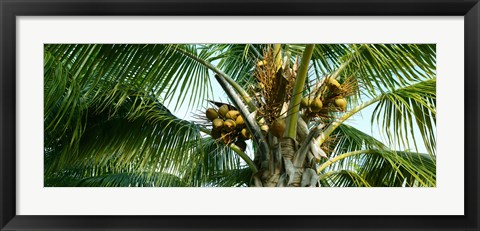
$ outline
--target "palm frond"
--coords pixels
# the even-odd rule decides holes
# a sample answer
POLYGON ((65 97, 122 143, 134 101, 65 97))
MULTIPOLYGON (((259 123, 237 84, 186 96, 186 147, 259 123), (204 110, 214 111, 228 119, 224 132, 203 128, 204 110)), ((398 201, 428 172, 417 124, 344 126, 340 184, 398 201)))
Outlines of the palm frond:
POLYGON ((177 172, 188 162, 191 146, 186 145, 200 139, 199 128, 193 123, 176 118, 160 103, 153 98, 145 96, 145 93, 135 91, 128 88, 118 88, 111 92, 106 92, 104 100, 85 110, 84 131, 74 144, 65 144, 61 137, 57 137, 53 140, 58 140, 60 148, 54 148, 46 147, 45 167, 47 171, 56 171, 63 169, 93 166, 111 166, 118 171, 122 169, 128 169, 132 171, 148 171, 152 172, 167 170, 171 172, 177 172), (122 98, 128 92, 128 97, 122 98))
POLYGON ((340 154, 345 153, 361 150, 376 149, 384 149, 388 150, 388 147, 380 141, 370 135, 365 133, 361 131, 356 128, 346 124, 341 124, 331 135, 332 138, 324 145, 327 150, 331 151, 331 156, 333 157, 340 154))
MULTIPOLYGON (((312 58, 313 65, 317 78, 330 75, 337 79, 342 80, 354 75, 358 80, 361 86, 367 89, 363 93, 371 97, 386 91, 391 91, 399 87, 403 87, 416 82, 434 77, 436 73, 436 44, 316 44, 312 58)), ((301 53, 303 46, 297 45, 288 45, 294 54, 301 53)))
POLYGON ((407 186, 435 186, 436 182, 436 161, 434 156, 419 153, 402 151, 394 151, 373 137, 355 128, 343 123, 333 134, 331 141, 325 143, 326 147, 332 150, 330 160, 325 161, 320 168, 322 182, 326 185, 336 186, 340 187, 345 186, 362 186, 385 187, 390 186, 394 187, 407 186))
MULTIPOLYGON (((77 92, 81 92, 84 98, 92 97, 92 98, 112 89, 117 85, 122 85, 140 88, 146 92, 157 97, 162 96, 170 102, 175 103, 175 108, 187 102, 190 107, 201 105, 206 97, 211 94, 210 78, 208 74, 208 68, 175 49, 180 46, 184 52, 188 52, 203 59, 212 56, 209 51, 197 49, 197 45, 187 45, 111 44, 82 44, 78 45, 64 44, 47 44, 45 48, 45 74, 48 75, 52 66, 61 65, 66 71, 61 72, 62 76, 58 76, 60 68, 55 68, 57 77, 51 86, 55 88, 65 86, 65 80, 73 79, 77 92), (179 92, 178 96, 173 94, 179 92)), ((45 94, 52 100, 54 94, 45 94)), ((58 95, 59 91, 52 91, 58 95)))
POLYGON ((45 179, 45 187, 183 187, 188 186, 181 178, 172 174, 158 172, 154 173, 136 172, 99 172, 95 173, 95 176, 89 176, 71 171, 66 171, 63 175, 58 174, 55 176, 50 176, 45 179))
POLYGON ((239 156, 227 146, 221 142, 217 142, 210 137, 203 137, 200 142, 196 142, 195 146, 193 146, 191 151, 193 154, 189 160, 188 167, 185 168, 184 177, 192 186, 210 186, 217 185, 218 180, 212 179, 212 176, 219 175, 224 175, 228 172, 234 171, 246 166, 241 161, 239 156))
MULTIPOLYGON (((342 154, 337 157, 345 156, 342 162, 337 162, 333 163, 320 175, 320 179, 326 180, 333 175, 329 172, 340 172, 345 170, 350 172, 350 178, 355 173, 355 180, 362 179, 361 181, 349 181, 349 183, 361 182, 358 186, 387 187, 417 186, 428 187, 436 187, 436 167, 435 160, 426 154, 384 150, 365 150, 355 152, 342 154)), ((335 187, 337 183, 341 186, 345 186, 345 180, 331 179, 327 184, 335 187)))
POLYGON ((214 185, 220 187, 245 187, 250 185, 250 181, 252 176, 252 171, 248 168, 240 168, 238 169, 234 169, 211 175, 210 177, 211 185, 214 185))
POLYGON ((417 149, 415 130, 416 127, 420 132, 426 148, 431 155, 435 155, 436 149, 436 78, 432 78, 388 93, 384 93, 374 111, 372 117, 372 122, 376 121, 386 133, 390 143, 398 145, 398 147, 410 149, 409 143, 413 143, 417 149))
POLYGON ((341 170, 337 171, 330 171, 320 176, 319 181, 322 187, 369 187, 371 186, 366 179, 365 179, 360 175, 357 172, 349 170, 341 170))
POLYGON ((209 62, 218 62, 217 66, 230 76, 237 82, 242 86, 248 86, 252 84, 254 79, 252 75, 257 62, 257 61, 261 59, 263 50, 265 49, 265 45, 251 44, 210 44, 206 46, 216 54, 208 59, 209 62))
MULTIPOLYGON (((347 56, 351 52, 348 44, 315 44, 314 50, 311 58, 313 66, 319 74, 318 78, 325 76, 332 73, 340 67, 345 56, 347 56)), ((296 56, 300 56, 305 48, 305 45, 295 44, 289 44, 288 47, 289 50, 292 54, 292 58, 293 60, 296 56)))
POLYGON ((374 96, 387 91, 392 91, 400 87, 404 87, 416 82, 435 77, 436 73, 436 44, 363 44, 359 45, 353 44, 349 47, 353 51, 348 57, 344 63, 344 67, 339 74, 346 76, 356 76, 367 91, 363 91, 366 95, 374 96))

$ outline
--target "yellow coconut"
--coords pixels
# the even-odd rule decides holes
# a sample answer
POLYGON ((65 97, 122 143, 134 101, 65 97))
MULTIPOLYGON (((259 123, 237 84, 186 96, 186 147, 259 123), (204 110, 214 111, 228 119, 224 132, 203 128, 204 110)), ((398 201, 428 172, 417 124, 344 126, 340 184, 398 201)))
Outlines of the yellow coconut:
POLYGON ((338 89, 342 86, 341 85, 338 81, 333 78, 328 78, 328 84, 332 87, 336 89, 338 89))
POLYGON ((206 111, 206 117, 211 121, 212 121, 217 118, 218 118, 218 114, 216 110, 212 108, 208 108, 206 111))
POLYGON ((240 114, 236 119, 235 121, 238 128, 239 127, 243 127, 245 124, 242 116, 240 114))
POLYGON ((258 122, 259 125, 263 125, 267 123, 266 122, 264 118, 260 118, 258 122))
POLYGON ((338 98, 336 99, 335 100, 335 105, 338 107, 342 109, 343 112, 346 109, 347 105, 347 100, 343 98, 338 98))
POLYGON ((222 119, 218 118, 217 118, 213 120, 212 123, 213 129, 218 131, 222 129, 224 125, 224 121, 222 119))
POLYGON ((251 138, 251 135, 249 131, 245 128, 243 128, 240 133, 240 137, 245 140, 247 140, 251 138))
POLYGON ((236 126, 236 125, 235 121, 231 120, 232 119, 227 119, 224 123, 224 130, 228 132, 233 131, 236 126))
POLYGON ((234 144, 239 147, 242 151, 245 151, 247 146, 246 142, 242 140, 238 139, 234 144))
POLYGON ((310 110, 313 112, 317 112, 321 110, 323 106, 323 104, 320 98, 318 97, 312 101, 310 105, 310 110))
POLYGON ((268 133, 269 129, 269 126, 265 124, 260 126, 261 131, 265 134, 268 133))
POLYGON ((238 117, 240 113, 239 112, 235 110, 230 110, 232 111, 228 111, 225 117, 228 119, 230 119, 234 120, 238 117))
POLYGON ((278 119, 274 121, 271 126, 271 133, 278 138, 279 138, 283 137, 285 131, 286 125, 284 120, 282 119, 278 119))
POLYGON ((228 113, 229 109, 228 105, 222 105, 218 110, 218 112, 220 115, 221 116, 224 118, 225 118, 227 113, 228 113))

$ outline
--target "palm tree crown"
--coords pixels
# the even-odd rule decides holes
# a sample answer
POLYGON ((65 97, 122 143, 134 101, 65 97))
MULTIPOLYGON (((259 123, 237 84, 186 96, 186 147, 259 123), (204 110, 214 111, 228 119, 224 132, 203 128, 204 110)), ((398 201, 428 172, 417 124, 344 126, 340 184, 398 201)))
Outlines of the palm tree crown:
POLYGON ((436 72, 436 46, 431 44, 214 44, 48 44, 44 48, 44 164, 45 186, 299 186, 411 186, 430 187, 436 185, 436 72), (379 127, 387 137, 384 142, 344 122, 370 105, 375 106, 370 123, 379 127), (213 101, 213 81, 218 82, 228 99, 219 102, 213 101), (177 117, 171 112, 181 107, 195 113, 191 122, 177 117), (418 145, 424 146, 427 153, 418 153, 418 145))

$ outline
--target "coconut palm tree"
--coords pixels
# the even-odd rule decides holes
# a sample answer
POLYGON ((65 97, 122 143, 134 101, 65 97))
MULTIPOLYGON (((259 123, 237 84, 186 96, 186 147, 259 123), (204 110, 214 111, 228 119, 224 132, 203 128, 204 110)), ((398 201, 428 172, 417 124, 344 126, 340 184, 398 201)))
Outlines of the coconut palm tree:
POLYGON ((363 186, 367 187, 402 186, 432 187, 436 185, 435 137, 436 95, 436 45, 426 44, 273 44, 159 44, 46 44, 44 50, 44 186, 247 186, 268 187, 363 186), (344 122, 369 106, 375 107, 370 123, 380 129, 386 137, 384 142, 344 122), (185 108, 196 114, 191 121, 176 117, 170 110, 185 108), (222 102, 214 101, 212 96, 222 94, 211 89, 214 81, 219 83, 226 96, 222 102), (419 153, 419 145, 425 146, 426 153, 419 153))

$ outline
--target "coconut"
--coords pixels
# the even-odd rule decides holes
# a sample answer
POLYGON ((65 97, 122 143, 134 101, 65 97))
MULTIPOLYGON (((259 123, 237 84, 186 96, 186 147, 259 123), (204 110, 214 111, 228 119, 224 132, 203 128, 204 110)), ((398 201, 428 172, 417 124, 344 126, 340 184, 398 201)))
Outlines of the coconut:
POLYGON ((323 106, 323 104, 320 98, 318 97, 314 99, 310 105, 310 110, 313 112, 317 112, 321 110, 323 106))
POLYGON ((335 105, 340 108, 341 108, 342 112, 343 111, 346 109, 347 105, 347 100, 343 98, 338 98, 336 99, 335 100, 335 105))
POLYGON ((228 113, 229 109, 228 105, 222 105, 218 110, 218 112, 220 115, 221 116, 224 118, 225 118, 227 113, 228 113))
POLYGON ((303 108, 308 108, 309 106, 309 99, 307 98, 302 98, 300 103, 300 107, 303 108))
POLYGON ((224 125, 224 121, 222 119, 218 118, 217 118, 213 120, 212 123, 213 129, 218 131, 222 129, 224 125))
POLYGON ((266 122, 264 118, 260 118, 258 122, 259 125, 263 125, 267 123, 266 122))
POLYGON ((218 114, 216 110, 212 108, 208 108, 206 111, 206 117, 211 121, 212 121, 217 118, 218 118, 218 114))
POLYGON ((224 130, 228 132, 233 131, 236 126, 236 124, 233 120, 229 119, 227 119, 224 123, 224 130))
POLYGON ((263 125, 261 125, 260 128, 263 133, 264 131, 264 134, 268 133, 269 129, 269 126, 265 124, 263 125))
POLYGON ((272 124, 271 129, 271 133, 278 138, 284 137, 283 136, 285 131, 286 125, 284 120, 282 119, 276 119, 272 124))
POLYGON ((240 115, 236 118, 235 123, 236 121, 236 126, 239 127, 243 127, 245 124, 242 116, 240 115))
POLYGON ((235 110, 230 110, 232 111, 228 111, 225 116, 227 119, 231 119, 234 120, 238 117, 240 113, 239 112, 235 110))
POLYGON ((245 140, 247 140, 251 138, 251 135, 249 131, 245 128, 243 128, 240 133, 240 137, 245 140))
POLYGON ((333 78, 328 78, 328 84, 335 89, 339 89, 341 86, 339 82, 333 78))
POLYGON ((247 146, 246 142, 242 140, 238 139, 237 140, 234 144, 239 147, 242 151, 245 151, 247 146))

